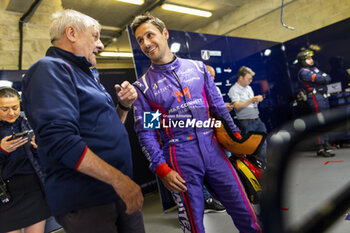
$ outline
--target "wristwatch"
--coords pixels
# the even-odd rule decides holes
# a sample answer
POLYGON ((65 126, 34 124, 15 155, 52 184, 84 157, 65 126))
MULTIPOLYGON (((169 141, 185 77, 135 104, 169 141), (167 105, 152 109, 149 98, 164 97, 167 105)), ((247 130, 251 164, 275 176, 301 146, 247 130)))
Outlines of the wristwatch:
POLYGON ((125 111, 130 111, 131 109, 131 107, 127 107, 123 106, 120 102, 118 104, 119 108, 125 111))

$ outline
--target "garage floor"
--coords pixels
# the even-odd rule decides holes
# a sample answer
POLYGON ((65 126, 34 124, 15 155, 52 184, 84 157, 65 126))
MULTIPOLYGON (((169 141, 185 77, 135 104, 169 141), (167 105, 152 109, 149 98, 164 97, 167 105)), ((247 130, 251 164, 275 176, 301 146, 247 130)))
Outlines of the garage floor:
MULTIPOLYGON (((300 224, 301 220, 306 220, 315 207, 329 198, 346 184, 350 183, 350 149, 340 148, 342 149, 335 150, 336 156, 330 158, 316 157, 314 152, 298 152, 294 161, 291 167, 287 184, 288 184, 286 202, 283 207, 283 212, 286 216, 288 225, 300 224)), ((167 213, 162 212, 160 201, 158 193, 153 193, 145 197, 143 212, 144 220, 147 233, 181 233, 178 223, 177 216, 177 210, 173 210, 167 213)), ((206 233, 219 233, 238 232, 229 216, 225 213, 209 213, 204 215, 204 222, 206 229, 206 233)), ((350 225, 350 220, 345 220, 346 215, 340 218, 326 233, 349 233, 350 225)))

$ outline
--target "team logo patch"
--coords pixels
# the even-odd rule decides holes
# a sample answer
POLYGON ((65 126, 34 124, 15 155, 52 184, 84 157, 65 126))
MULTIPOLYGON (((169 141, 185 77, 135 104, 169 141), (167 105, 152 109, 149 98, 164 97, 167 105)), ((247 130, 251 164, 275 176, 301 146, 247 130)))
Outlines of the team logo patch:
POLYGON ((175 91, 174 93, 177 98, 179 104, 181 101, 181 97, 185 97, 183 96, 187 95, 187 97, 191 99, 191 97, 190 92, 188 87, 187 87, 183 89, 183 93, 179 91, 175 91))

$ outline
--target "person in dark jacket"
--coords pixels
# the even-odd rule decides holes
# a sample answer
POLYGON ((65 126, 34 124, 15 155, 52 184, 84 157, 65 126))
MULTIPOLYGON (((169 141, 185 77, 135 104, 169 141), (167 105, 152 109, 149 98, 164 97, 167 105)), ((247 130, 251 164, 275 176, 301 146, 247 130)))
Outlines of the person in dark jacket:
MULTIPOLYGON (((304 92, 307 96, 307 100, 308 104, 311 108, 314 113, 318 114, 329 109, 329 104, 327 92, 327 84, 331 83, 331 78, 328 74, 321 71, 314 65, 313 55, 313 51, 309 50, 305 50, 298 53, 297 56, 298 63, 300 64, 301 68, 298 73, 298 78, 300 82, 304 92)), ((316 154, 318 156, 327 157, 331 157, 336 155, 333 152, 334 147, 332 147, 328 141, 328 136, 318 137, 318 148, 316 154)))
POLYGON ((64 10, 53 15, 53 20, 50 27, 50 35, 53 46, 48 49, 46 56, 38 61, 30 67, 23 80, 23 104, 27 117, 35 132, 39 150, 39 156, 43 163, 47 176, 45 183, 45 190, 50 208, 58 223, 62 225, 67 233, 94 233, 98 232, 143 233, 144 229, 141 211, 143 200, 141 189, 132 179, 132 164, 131 151, 128 134, 123 124, 130 108, 137 97, 136 91, 132 85, 126 81, 120 85, 116 85, 116 93, 120 100, 116 108, 111 97, 100 82, 96 68, 96 56, 104 47, 100 39, 100 25, 95 19, 74 10, 64 10))
POLYGON ((34 141, 34 137, 32 133, 27 136, 12 139, 13 134, 25 131, 30 132, 31 129, 26 119, 20 116, 20 107, 19 94, 15 89, 8 87, 0 87, 0 136, 1 140, 0 145, 0 182, 5 186, 7 190, 6 194, 11 197, 6 200, 10 201, 0 203, 0 232, 20 232, 23 227, 25 232, 29 232, 44 233, 45 221, 50 215, 50 211, 44 196, 40 179, 42 175, 39 165, 36 150, 37 146, 34 141))

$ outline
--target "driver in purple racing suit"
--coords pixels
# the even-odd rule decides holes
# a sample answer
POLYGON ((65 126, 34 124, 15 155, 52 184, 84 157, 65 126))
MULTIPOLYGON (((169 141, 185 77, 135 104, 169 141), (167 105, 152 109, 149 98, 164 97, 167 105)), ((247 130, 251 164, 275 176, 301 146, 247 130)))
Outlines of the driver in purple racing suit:
POLYGON ((203 217, 204 201, 202 190, 203 183, 205 183, 212 195, 225 206, 235 225, 242 232, 262 232, 261 226, 259 222, 238 176, 228 159, 216 140, 213 129, 217 123, 210 118, 210 113, 218 113, 226 119, 236 136, 240 137, 239 129, 235 126, 219 93, 205 65, 201 62, 177 58, 171 53, 167 41, 169 34, 163 22, 147 13, 136 17, 131 25, 134 34, 144 54, 151 59, 152 64, 146 73, 134 84, 138 92, 138 97, 134 104, 135 129, 138 135, 142 150, 150 162, 150 169, 158 175, 167 189, 171 191, 178 208, 178 215, 182 232, 204 233, 203 217), (159 128, 163 146, 161 150, 155 128, 159 128))

